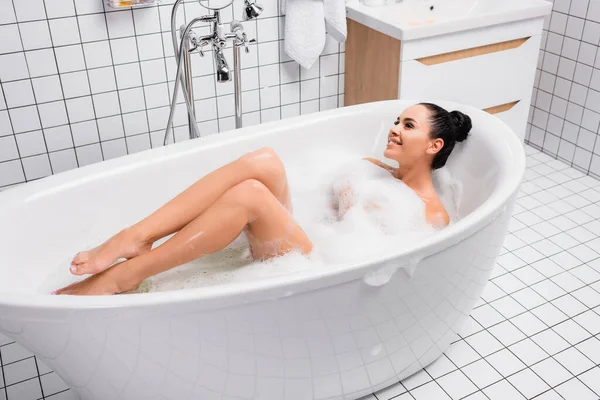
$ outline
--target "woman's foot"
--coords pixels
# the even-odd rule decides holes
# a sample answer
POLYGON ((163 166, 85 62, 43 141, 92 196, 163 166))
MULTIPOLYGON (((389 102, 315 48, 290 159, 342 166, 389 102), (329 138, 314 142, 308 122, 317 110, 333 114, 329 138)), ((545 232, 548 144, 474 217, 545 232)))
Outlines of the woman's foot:
POLYGON ((112 268, 88 277, 79 282, 77 282, 52 292, 53 295, 110 295, 124 293, 128 293, 136 289, 140 285, 134 282, 126 283, 126 279, 123 278, 122 271, 114 271, 112 268))
POLYGON ((116 261, 121 258, 129 259, 151 251, 152 243, 143 240, 134 232, 130 229, 125 229, 114 236, 96 248, 78 253, 73 260, 71 264, 70 270, 74 275, 97 274, 107 269, 116 261))

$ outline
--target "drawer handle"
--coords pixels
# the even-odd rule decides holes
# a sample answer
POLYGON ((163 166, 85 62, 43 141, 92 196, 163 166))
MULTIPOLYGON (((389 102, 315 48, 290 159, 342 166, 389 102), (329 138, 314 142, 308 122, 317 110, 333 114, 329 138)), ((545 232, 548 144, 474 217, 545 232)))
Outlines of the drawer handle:
POLYGON ((481 46, 447 53, 422 58, 415 60, 423 64, 429 66, 463 59, 512 49, 519 47, 531 37, 527 37, 518 39, 481 46))
POLYGON ((503 112, 510 110, 521 101, 519 100, 511 102, 483 109, 483 111, 487 112, 491 114, 495 114, 503 112))

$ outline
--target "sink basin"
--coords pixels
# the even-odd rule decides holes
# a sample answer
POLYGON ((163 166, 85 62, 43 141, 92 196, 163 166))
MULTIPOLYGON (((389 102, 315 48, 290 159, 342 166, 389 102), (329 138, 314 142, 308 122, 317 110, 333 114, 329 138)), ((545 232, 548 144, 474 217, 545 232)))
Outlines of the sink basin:
POLYGON ((376 7, 364 5, 358 0, 351 0, 346 5, 348 18, 399 40, 407 40, 433 36, 533 18, 548 15, 552 8, 552 3, 545 0, 403 0, 395 4, 376 7))

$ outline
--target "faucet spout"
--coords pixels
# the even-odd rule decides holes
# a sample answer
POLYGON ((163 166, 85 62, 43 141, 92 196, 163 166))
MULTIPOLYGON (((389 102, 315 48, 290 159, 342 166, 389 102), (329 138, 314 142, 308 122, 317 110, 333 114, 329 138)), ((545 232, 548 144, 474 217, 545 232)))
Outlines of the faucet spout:
POLYGON ((221 48, 215 48, 214 54, 216 66, 217 82, 227 82, 231 80, 231 72, 227 62, 221 48))

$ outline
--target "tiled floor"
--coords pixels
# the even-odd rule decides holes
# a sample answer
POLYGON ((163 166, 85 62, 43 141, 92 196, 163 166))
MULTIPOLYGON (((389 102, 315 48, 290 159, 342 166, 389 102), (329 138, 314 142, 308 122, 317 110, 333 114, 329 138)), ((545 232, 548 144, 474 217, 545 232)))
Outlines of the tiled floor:
MULTIPOLYGON (((476 400, 560 399, 573 400, 600 399, 600 182, 528 147, 528 168, 503 251, 491 279, 458 339, 444 355, 430 366, 390 388, 369 396, 364 400, 423 400, 463 399, 476 400)), ((0 335, 0 400, 70 400, 75 398, 59 377, 24 349, 0 335)))

